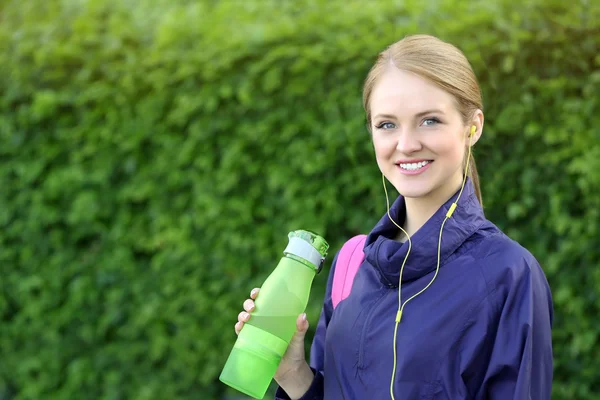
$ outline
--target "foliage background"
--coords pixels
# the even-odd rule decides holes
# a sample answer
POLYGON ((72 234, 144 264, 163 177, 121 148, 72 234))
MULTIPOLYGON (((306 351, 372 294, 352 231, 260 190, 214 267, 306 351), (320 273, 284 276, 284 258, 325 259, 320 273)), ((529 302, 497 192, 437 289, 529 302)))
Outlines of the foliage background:
MULTIPOLYGON (((219 399, 237 396, 216 380, 235 339, 233 323, 249 290, 262 282, 278 261, 290 229, 313 229, 328 238, 334 252, 353 234, 368 231, 384 212, 385 203, 361 105, 361 84, 379 50, 410 33, 431 33, 460 47, 471 61, 481 83, 486 107, 485 133, 476 150, 487 216, 536 255, 546 272, 554 294, 555 399, 600 399, 599 297, 600 223, 600 2, 533 0, 521 3, 506 0, 374 1, 309 0, 297 1, 85 0, 6 0, 0 6, 0 400, 57 399, 219 399)), ((308 314, 316 326, 328 268, 316 280, 308 314)))

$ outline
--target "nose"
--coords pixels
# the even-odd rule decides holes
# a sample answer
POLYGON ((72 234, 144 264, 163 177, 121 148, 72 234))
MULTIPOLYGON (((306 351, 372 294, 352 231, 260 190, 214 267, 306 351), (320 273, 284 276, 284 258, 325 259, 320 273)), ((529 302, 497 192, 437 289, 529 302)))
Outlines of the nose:
POLYGON ((422 149, 422 145, 419 139, 417 134, 409 131, 405 131, 398 135, 397 140, 397 144, 396 149, 400 152, 404 154, 410 154, 418 151, 422 149))

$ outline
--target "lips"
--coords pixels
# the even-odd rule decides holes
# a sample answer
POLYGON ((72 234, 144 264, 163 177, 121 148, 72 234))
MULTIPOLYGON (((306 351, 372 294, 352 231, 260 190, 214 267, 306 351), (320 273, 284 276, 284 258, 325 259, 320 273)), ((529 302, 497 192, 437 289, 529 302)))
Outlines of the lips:
POLYGON ((433 160, 427 160, 424 159, 420 160, 401 160, 398 162, 396 164, 402 173, 408 175, 413 175, 418 174, 425 171, 433 162, 433 160))

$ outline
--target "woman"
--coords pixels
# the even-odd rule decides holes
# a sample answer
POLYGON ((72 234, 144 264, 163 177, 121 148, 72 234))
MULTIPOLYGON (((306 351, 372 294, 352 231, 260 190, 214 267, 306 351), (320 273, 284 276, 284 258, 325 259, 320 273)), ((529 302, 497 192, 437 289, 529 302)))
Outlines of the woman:
MULTIPOLYGON (((536 399, 550 399, 552 375, 551 329, 553 313, 550 289, 538 262, 527 250, 509 238, 484 217, 477 173, 470 149, 482 136, 484 121, 480 90, 470 64, 458 49, 431 36, 416 35, 407 37, 383 51, 364 82, 363 102, 379 168, 401 195, 368 235, 364 248, 365 259, 356 276, 350 295, 333 308, 330 290, 338 256, 333 261, 322 311, 311 349, 310 366, 304 358, 304 337, 308 327, 305 314, 298 317, 296 334, 275 376, 278 385, 277 399, 536 399)), ((249 319, 258 293, 256 288, 245 303, 235 328, 237 333, 249 319)))

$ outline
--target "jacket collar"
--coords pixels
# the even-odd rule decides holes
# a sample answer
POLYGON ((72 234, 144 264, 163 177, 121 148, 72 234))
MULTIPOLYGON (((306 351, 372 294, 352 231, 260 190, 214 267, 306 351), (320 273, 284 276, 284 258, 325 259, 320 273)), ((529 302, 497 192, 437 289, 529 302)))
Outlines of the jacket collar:
MULTIPOLYGON (((400 268, 408 250, 408 242, 401 243, 391 239, 398 233, 398 229, 389 219, 386 212, 368 236, 364 250, 368 262, 380 271, 382 282, 390 287, 398 287, 399 283, 400 268)), ((411 237, 412 247, 404 268, 402 282, 415 280, 435 270, 437 265, 437 258, 439 234, 442 223, 451 204, 457 199, 458 190, 446 203, 442 205, 430 219, 411 237)), ((478 201, 472 182, 468 178, 457 207, 452 216, 446 222, 443 230, 440 257, 440 267, 460 247, 462 243, 476 231, 485 221, 483 210, 478 201)), ((405 212, 405 200, 403 196, 399 196, 394 202, 390 210, 390 214, 398 224, 403 225, 405 212)))

